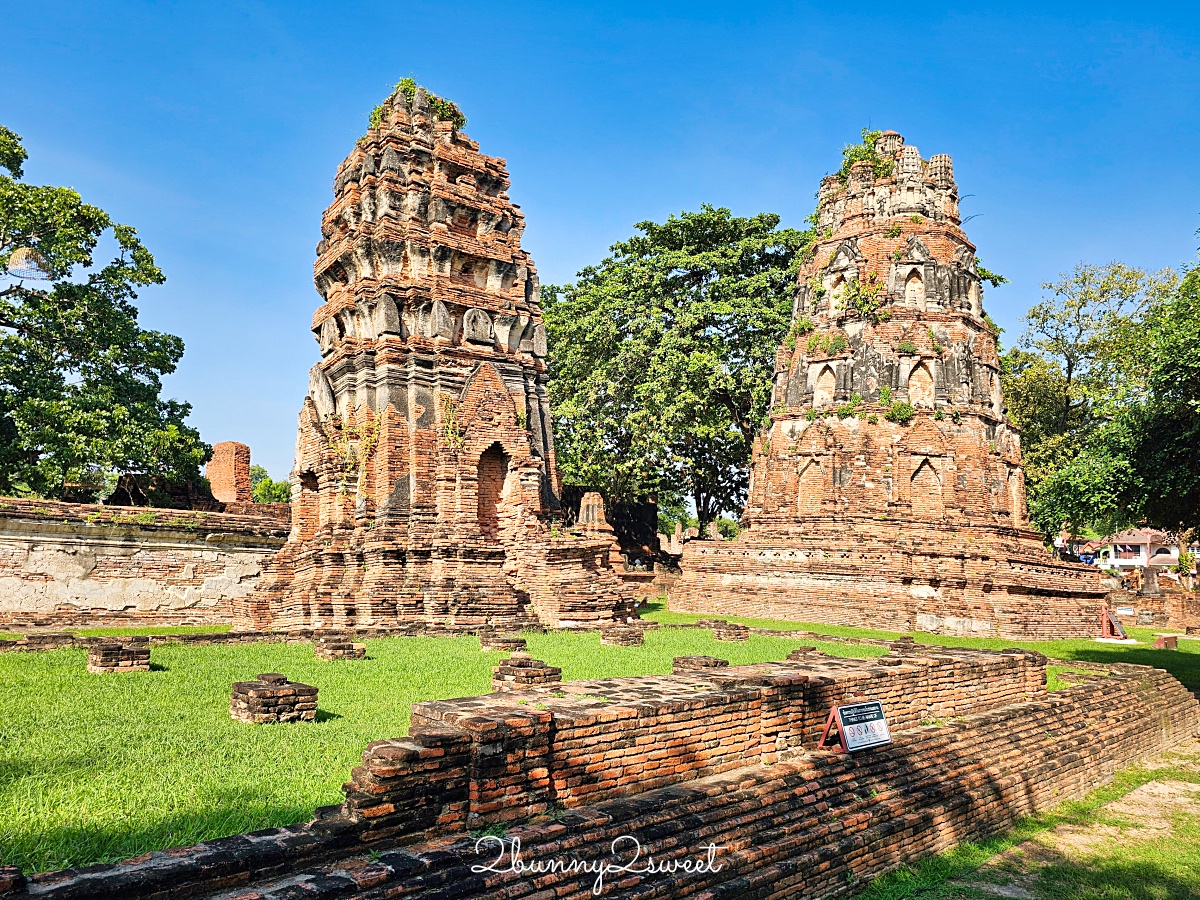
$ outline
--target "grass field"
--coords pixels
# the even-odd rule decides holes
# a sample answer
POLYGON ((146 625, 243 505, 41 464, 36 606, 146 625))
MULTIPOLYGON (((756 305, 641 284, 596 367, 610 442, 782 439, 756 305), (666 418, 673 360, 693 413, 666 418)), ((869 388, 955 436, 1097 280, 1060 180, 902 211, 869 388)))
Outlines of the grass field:
MULTIPOLYGON (((36 871, 127 857, 148 851, 250 830, 307 820, 316 806, 341 802, 341 787, 369 741, 406 734, 412 702, 489 693, 491 668, 503 654, 481 652, 477 638, 393 638, 368 641, 367 661, 320 662, 313 657, 312 644, 154 645, 154 672, 104 676, 86 673, 84 649, 0 655, 0 862, 36 871), (230 683, 273 670, 320 688, 318 722, 304 725, 249 726, 231 721, 228 710, 230 683)), ((561 667, 567 680, 669 672, 673 655, 714 654, 738 664, 784 658, 799 641, 757 635, 745 644, 716 643, 708 631, 664 628, 647 633, 644 647, 602 647, 596 633, 529 634, 529 649, 536 657, 561 667)), ((821 644, 822 649, 841 655, 878 655, 882 648, 821 644)))
MULTIPOLYGON (((36 871, 109 860, 239 832, 307 820, 316 806, 340 802, 340 787, 369 741, 405 734, 412 702, 486 693, 490 688, 490 669, 504 654, 480 652, 477 637, 389 638, 368 641, 368 660, 331 663, 314 659, 311 644, 154 645, 154 671, 113 676, 87 674, 84 649, 0 655, 0 862, 36 871), (271 670, 320 687, 319 719, 313 724, 252 727, 233 722, 227 713, 230 684, 271 670)), ((717 655, 738 664, 784 658, 795 645, 814 645, 834 656, 877 656, 883 647, 757 635, 746 644, 714 642, 710 631, 665 627, 647 633, 644 647, 602 647, 596 633, 528 634, 531 654, 561 668, 567 680, 668 673, 674 655, 717 655)), ((1191 686, 1200 688, 1200 646, 1181 640, 1178 652, 1078 641, 1023 644, 1061 658, 1104 662, 1131 661, 1167 668, 1191 686)), ((892 633, 816 625, 740 620, 765 627, 814 630, 842 636, 891 637, 892 633)), ((918 640, 949 645, 1008 647, 1012 641, 962 640, 918 634, 918 640)), ((656 605, 646 616, 668 625, 698 618, 670 613, 656 605)), ((1051 667, 1051 687, 1061 687, 1054 675, 1070 666, 1051 667)))

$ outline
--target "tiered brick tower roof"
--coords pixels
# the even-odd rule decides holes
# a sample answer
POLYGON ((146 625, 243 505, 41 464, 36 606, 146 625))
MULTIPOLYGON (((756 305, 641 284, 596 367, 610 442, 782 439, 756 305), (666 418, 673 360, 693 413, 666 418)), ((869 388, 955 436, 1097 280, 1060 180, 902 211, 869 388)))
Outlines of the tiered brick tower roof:
POLYGON ((323 359, 310 371, 309 392, 301 413, 293 485, 294 528, 291 542, 278 556, 262 587, 242 609, 238 624, 255 627, 388 626, 411 620, 463 626, 531 622, 553 625, 595 625, 628 615, 626 593, 609 564, 607 543, 551 534, 546 522, 558 509, 560 492, 547 397, 546 335, 540 311, 536 270, 520 243, 525 218, 509 197, 505 160, 480 154, 476 143, 436 114, 427 94, 419 87, 411 96, 399 89, 382 105, 380 119, 338 168, 334 202, 324 214, 314 279, 324 301, 312 321, 323 359))
POLYGON ((908 629, 979 632, 1015 636, 1096 633, 1102 589, 1094 569, 1054 561, 1029 529, 1018 433, 1004 415, 995 334, 985 320, 973 246, 962 231, 951 157, 937 154, 927 161, 896 132, 884 132, 875 142, 877 161, 864 160, 820 183, 817 240, 799 274, 791 330, 777 356, 772 423, 756 443, 743 533, 735 543, 693 542, 684 553, 684 577, 672 598, 672 608, 908 629))

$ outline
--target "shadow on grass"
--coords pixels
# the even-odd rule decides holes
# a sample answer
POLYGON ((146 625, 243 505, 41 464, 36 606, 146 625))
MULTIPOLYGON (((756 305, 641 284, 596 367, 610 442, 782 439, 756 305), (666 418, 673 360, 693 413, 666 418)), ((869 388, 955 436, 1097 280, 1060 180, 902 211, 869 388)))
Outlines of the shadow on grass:
POLYGON ((318 723, 342 719, 342 715, 327 711, 318 709, 314 721, 318 723))
POLYGON ((0 865, 16 865, 27 875, 77 866, 120 862, 152 851, 191 846, 199 842, 308 821, 314 812, 311 808, 250 802, 245 795, 230 795, 218 805, 204 809, 162 817, 148 816, 152 820, 135 826, 131 820, 93 826, 62 826, 27 832, 10 831, 0 821, 0 865))
POLYGON ((151 662, 149 667, 151 672, 166 672, 171 670, 168 667, 156 662, 151 662))
MULTIPOLYGON (((1032 892, 1036 898, 1047 900, 1101 900, 1105 898, 1120 898, 1124 900, 1194 900, 1200 896, 1200 887, 1193 875, 1162 862, 1138 861, 1099 860, 1091 863, 1062 859, 1042 868, 1032 892)), ((1121 852, 1115 846, 1112 852, 1121 852)))

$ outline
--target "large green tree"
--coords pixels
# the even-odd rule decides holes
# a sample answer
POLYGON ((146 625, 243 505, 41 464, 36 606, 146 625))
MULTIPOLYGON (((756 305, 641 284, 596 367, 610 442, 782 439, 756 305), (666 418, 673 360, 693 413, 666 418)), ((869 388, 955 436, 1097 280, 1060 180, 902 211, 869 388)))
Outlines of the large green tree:
POLYGON ((1071 523, 1077 532, 1110 526, 1117 514, 1111 482, 1120 468, 1117 460, 1082 459, 1067 482, 1061 474, 1095 441, 1099 433, 1120 410, 1144 396, 1144 378, 1134 361, 1144 332, 1140 324, 1148 309, 1171 290, 1175 280, 1170 271, 1153 274, 1115 262, 1102 266, 1080 264, 1056 281, 1042 284, 1045 295, 1024 317, 1026 327, 1019 344, 1002 357, 1005 396, 1010 416, 1021 431, 1032 519, 1046 535, 1056 534, 1064 522, 1071 523), (1090 522, 1081 517, 1085 509, 1093 510, 1090 522), (1043 489, 1053 478, 1055 486, 1051 493, 1043 489))
POLYGON ((18 135, 0 126, 0 194, 0 388, 0 493, 101 498, 121 473, 160 475, 173 482, 197 478, 209 451, 196 430, 184 424, 190 405, 161 398, 161 376, 173 372, 184 351, 179 337, 139 328, 134 300, 139 287, 163 282, 163 275, 131 227, 113 222, 103 210, 88 204, 71 188, 33 185, 21 181, 26 153, 18 135), (93 257, 102 238, 115 245, 115 258, 100 266, 93 257))
POLYGON ((751 444, 768 413, 775 354, 789 324, 797 256, 811 241, 811 233, 779 228, 779 216, 765 213, 742 219, 726 209, 702 205, 701 210, 668 217, 665 223, 638 222, 638 234, 611 247, 609 258, 580 272, 575 283, 543 290, 554 377, 550 388, 560 466, 567 481, 602 489, 614 499, 656 496, 664 500, 690 496, 702 527, 726 511, 739 512, 744 501, 751 444))
POLYGON ((1031 311, 1025 349, 1007 354, 1009 411, 1022 430, 1030 481, 1031 510, 1036 524, 1049 535, 1065 524, 1074 532, 1107 531, 1136 523, 1174 531, 1200 527, 1200 268, 1185 268, 1182 277, 1169 271, 1150 275, 1115 263, 1105 267, 1079 267, 1048 300, 1031 311))

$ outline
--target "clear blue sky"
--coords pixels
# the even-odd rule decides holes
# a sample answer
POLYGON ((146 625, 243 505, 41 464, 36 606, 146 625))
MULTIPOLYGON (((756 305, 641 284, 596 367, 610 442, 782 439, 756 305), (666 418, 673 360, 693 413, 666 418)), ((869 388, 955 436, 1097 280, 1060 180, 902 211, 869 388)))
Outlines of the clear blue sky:
POLYGON ((169 277, 165 285, 142 292, 142 323, 183 336, 188 350, 167 392, 194 405, 192 420, 207 441, 242 440, 276 478, 290 470, 297 414, 317 352, 308 324, 319 299, 311 283, 314 249, 336 166, 364 131, 369 111, 407 74, 460 104, 483 151, 508 159, 515 199, 529 218, 525 241, 545 281, 565 282, 640 222, 711 202, 747 215, 768 209, 797 227, 811 210, 817 184, 864 125, 898 130, 923 152, 952 154, 970 236, 987 264, 1013 281, 988 293, 985 304, 1012 340, 1041 283, 1081 260, 1171 267, 1195 259, 1200 210, 1200 7, 1195 3, 1009 2, 981 12, 977 4, 567 3, 64 3, 42 0, 5 17, 0 65, 0 121, 26 138, 28 181, 70 185, 140 233, 169 277))

